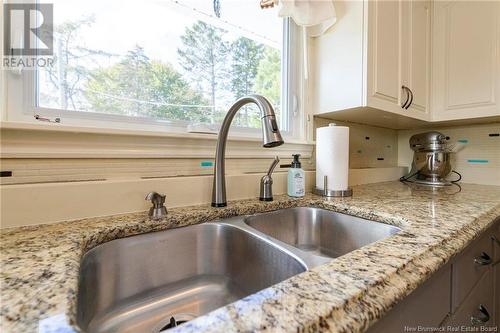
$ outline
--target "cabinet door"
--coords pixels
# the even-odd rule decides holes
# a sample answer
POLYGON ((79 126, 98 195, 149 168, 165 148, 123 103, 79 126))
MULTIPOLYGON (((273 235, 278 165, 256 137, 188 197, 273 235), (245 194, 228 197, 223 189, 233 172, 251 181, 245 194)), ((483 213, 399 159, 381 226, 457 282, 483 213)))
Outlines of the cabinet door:
POLYGON ((400 106, 401 90, 400 67, 401 34, 400 25, 400 17, 402 10, 402 1, 368 1, 368 54, 367 105, 384 110, 398 113, 402 110, 400 106))
POLYGON ((434 2, 433 29, 433 41, 432 98, 433 120, 451 120, 500 115, 500 40, 500 1, 438 1, 434 2))
POLYGON ((430 23, 429 0, 414 0, 410 1, 400 0, 379 0, 375 1, 368 1, 368 47, 366 104, 371 107, 422 120, 430 120, 427 111, 428 98, 430 47, 430 23), (403 104, 409 100, 409 93, 402 88, 403 84, 413 91, 413 103, 409 109, 401 108, 403 104))
MULTIPOLYGON (((407 86, 411 91, 413 95, 413 99, 408 111, 413 112, 428 113, 428 100, 430 81, 430 47, 431 5, 429 0, 414 0, 403 2, 403 9, 402 21, 403 29, 402 46, 403 48, 401 53, 402 59, 402 79, 403 85, 407 86)), ((407 97, 403 96, 404 100, 407 97)))
POLYGON ((494 300, 493 287, 493 277, 491 272, 488 272, 472 290, 464 302, 450 318, 445 323, 446 326, 454 326, 477 327, 477 332, 484 331, 495 332, 492 330, 487 330, 488 327, 492 328, 496 326, 493 309, 494 300))
POLYGON ((493 247, 490 233, 486 233, 486 234, 467 247, 467 249, 463 251, 453 264, 453 277, 452 310, 455 311, 458 306, 462 303, 470 291, 487 272, 491 271, 491 267, 490 263, 480 262, 484 258, 492 260, 493 256, 493 247))
POLYGON ((449 264, 437 272, 428 280, 395 306, 387 315, 383 317, 367 330, 367 333, 385 333, 408 332, 407 327, 436 327, 440 324, 450 311, 451 277, 451 269, 449 264))

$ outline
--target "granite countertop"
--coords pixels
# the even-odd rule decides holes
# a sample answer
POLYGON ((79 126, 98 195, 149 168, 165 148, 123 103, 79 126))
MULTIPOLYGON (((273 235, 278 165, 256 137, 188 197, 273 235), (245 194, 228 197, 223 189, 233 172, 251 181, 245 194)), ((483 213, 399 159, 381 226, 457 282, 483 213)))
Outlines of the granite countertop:
POLYGON ((463 184, 461 192, 454 186, 436 191, 395 182, 355 186, 352 198, 326 199, 310 194, 300 200, 278 195, 273 202, 260 202, 256 199, 230 202, 227 208, 212 208, 207 205, 169 209, 168 217, 159 221, 149 220, 145 213, 140 213, 80 220, 47 225, 5 229, 0 232, 1 255, 0 332, 74 332, 74 325, 77 282, 80 259, 85 252, 99 244, 114 239, 142 233, 199 223, 215 219, 297 206, 314 206, 371 219, 400 227, 402 232, 352 252, 189 322, 168 332, 225 332, 248 331, 299 332, 325 331, 332 332, 359 332, 365 330, 399 301, 406 296, 492 224, 494 219, 500 215, 500 187, 468 184, 463 184))

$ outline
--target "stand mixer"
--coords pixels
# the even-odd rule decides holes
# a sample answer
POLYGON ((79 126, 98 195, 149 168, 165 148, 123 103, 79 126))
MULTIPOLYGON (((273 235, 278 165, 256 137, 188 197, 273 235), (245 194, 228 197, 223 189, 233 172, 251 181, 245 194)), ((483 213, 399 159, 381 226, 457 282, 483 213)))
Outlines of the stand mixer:
POLYGON ((430 186, 447 186, 454 183, 446 178, 453 172, 451 164, 451 160, 453 147, 448 144, 449 138, 440 132, 432 131, 413 135, 409 141, 410 147, 414 152, 414 156, 410 173, 400 179, 403 181, 407 181, 430 186))

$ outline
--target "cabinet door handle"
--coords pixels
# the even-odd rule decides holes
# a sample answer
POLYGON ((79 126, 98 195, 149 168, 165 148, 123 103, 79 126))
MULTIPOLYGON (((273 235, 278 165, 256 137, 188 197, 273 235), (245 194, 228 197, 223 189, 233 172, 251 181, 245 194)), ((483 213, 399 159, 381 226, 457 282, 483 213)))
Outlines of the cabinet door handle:
POLYGON ((489 313, 486 308, 486 307, 481 304, 480 304, 478 309, 479 315, 477 316, 472 315, 470 319, 472 325, 479 325, 487 323, 490 319, 490 317, 489 313))
POLYGON ((406 104, 407 104, 410 97, 409 91, 408 87, 407 87, 403 85, 401 88, 402 88, 402 89, 406 94, 406 98, 405 102, 400 106, 403 108, 405 108, 406 104))
POLYGON ((487 253, 483 252, 482 252, 480 256, 474 258, 474 263, 478 265, 485 266, 491 264, 492 260, 490 256, 487 253))
POLYGON ((411 106, 411 105, 413 101, 413 91, 412 93, 411 89, 407 88, 410 95, 410 99, 408 105, 404 108, 407 109, 411 106))

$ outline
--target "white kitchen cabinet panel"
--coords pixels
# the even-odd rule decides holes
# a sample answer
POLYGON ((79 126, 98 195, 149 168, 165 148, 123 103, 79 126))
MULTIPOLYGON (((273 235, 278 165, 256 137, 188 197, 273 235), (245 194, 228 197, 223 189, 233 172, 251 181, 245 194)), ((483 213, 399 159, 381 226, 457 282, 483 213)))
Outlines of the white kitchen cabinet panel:
POLYGON ((439 121, 447 120, 494 116, 500 116, 500 1, 456 1, 436 1, 434 5, 433 32, 433 50, 432 61, 433 65, 432 100, 433 120, 439 121))
POLYGON ((330 114, 348 109, 366 108, 366 112, 376 109, 405 117, 422 120, 430 120, 428 105, 430 46, 430 17, 431 9, 429 0, 412 1, 393 0, 389 1, 339 1, 335 3, 339 20, 328 34, 314 39, 313 45, 314 73, 311 86, 314 114, 330 114), (410 92, 402 88, 403 85, 412 90, 413 102, 409 108, 401 107, 405 102, 409 102, 410 92))
POLYGON ((354 108, 364 104, 363 90, 364 72, 364 48, 363 37, 364 5, 363 1, 336 1, 335 6, 339 19, 333 27, 330 32, 320 37, 311 39, 311 64, 313 68, 310 79, 311 93, 314 105, 313 109, 315 114, 354 108))

